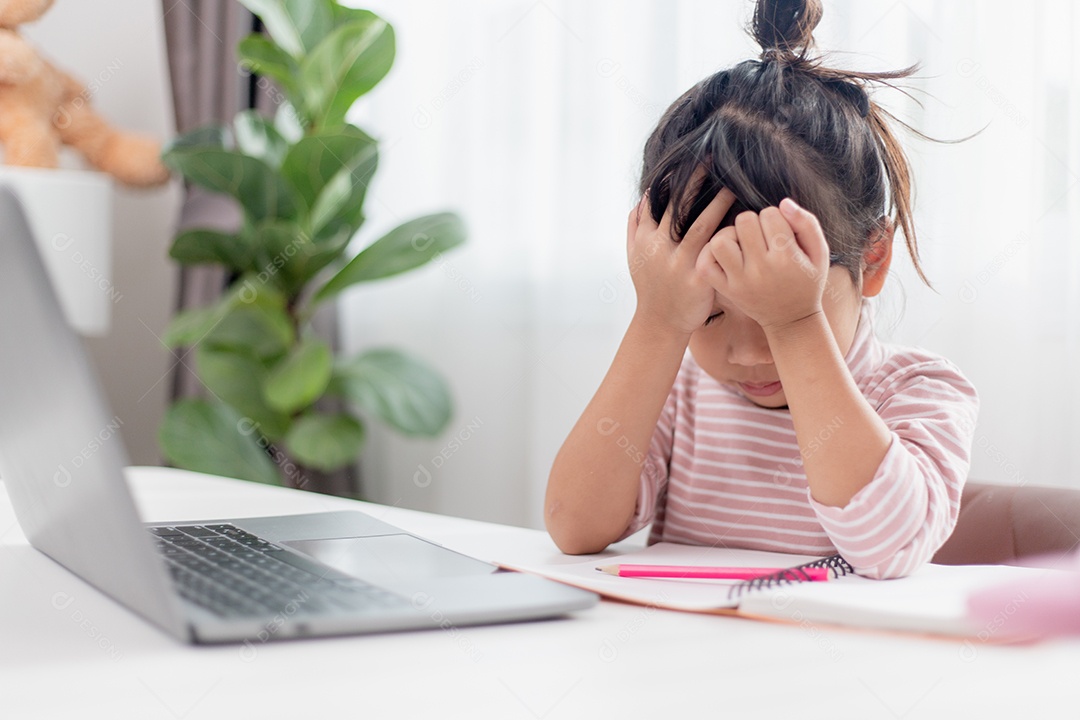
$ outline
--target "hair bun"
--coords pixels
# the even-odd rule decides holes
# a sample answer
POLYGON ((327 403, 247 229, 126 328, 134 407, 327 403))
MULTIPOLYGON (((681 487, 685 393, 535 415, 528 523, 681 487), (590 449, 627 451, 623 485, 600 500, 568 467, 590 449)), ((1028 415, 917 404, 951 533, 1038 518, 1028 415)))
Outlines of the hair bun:
POLYGON ((761 47, 764 55, 777 50, 780 54, 803 57, 813 43, 813 31, 821 20, 823 10, 821 0, 758 0, 754 13, 751 30, 753 36, 761 47))

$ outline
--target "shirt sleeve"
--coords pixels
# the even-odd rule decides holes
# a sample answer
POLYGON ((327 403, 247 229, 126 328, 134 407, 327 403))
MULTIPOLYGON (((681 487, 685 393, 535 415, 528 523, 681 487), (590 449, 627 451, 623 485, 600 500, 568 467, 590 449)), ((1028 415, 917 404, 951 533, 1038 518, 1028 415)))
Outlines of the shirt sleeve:
POLYGON ((628 526, 615 542, 623 540, 651 523, 655 516, 659 499, 664 493, 668 481, 670 464, 674 443, 674 429, 679 390, 683 379, 683 372, 680 372, 662 410, 643 461, 639 482, 639 491, 634 514, 628 526))
POLYGON ((818 518, 837 550, 860 574, 874 579, 906 576, 931 559, 952 533, 958 516, 962 488, 968 474, 978 403, 976 391, 959 370, 945 361, 921 363, 896 372, 876 408, 891 432, 891 443, 871 482, 859 491, 843 508, 822 505, 807 495, 818 518))

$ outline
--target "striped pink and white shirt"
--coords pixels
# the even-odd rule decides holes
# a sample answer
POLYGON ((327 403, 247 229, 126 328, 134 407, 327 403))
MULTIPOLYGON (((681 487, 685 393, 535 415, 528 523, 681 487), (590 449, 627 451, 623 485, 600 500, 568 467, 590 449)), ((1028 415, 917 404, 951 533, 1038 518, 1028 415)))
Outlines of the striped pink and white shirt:
MULTIPOLYGON (((821 505, 811 498, 789 410, 761 408, 705 373, 687 353, 660 417, 645 460, 635 515, 621 539, 652 523, 649 544, 661 541, 817 555, 839 553, 862 575, 879 578, 905 576, 929 560, 951 534, 957 519, 962 488, 968 472, 979 399, 972 385, 950 361, 923 350, 882 344, 874 335, 869 308, 865 303, 856 334, 845 360, 859 389, 892 432, 891 443, 872 480, 842 508, 821 505)), ((843 427, 840 416, 803 443, 810 454, 843 427)))

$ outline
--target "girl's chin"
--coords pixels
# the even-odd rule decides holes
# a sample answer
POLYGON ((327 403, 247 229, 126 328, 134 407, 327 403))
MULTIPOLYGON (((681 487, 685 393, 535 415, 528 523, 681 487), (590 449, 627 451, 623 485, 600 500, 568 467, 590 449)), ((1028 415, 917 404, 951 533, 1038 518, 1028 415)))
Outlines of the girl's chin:
POLYGON ((777 396, 769 398, 758 398, 746 396, 746 399, 762 408, 773 409, 785 409, 788 407, 786 398, 782 394, 778 394, 777 396))

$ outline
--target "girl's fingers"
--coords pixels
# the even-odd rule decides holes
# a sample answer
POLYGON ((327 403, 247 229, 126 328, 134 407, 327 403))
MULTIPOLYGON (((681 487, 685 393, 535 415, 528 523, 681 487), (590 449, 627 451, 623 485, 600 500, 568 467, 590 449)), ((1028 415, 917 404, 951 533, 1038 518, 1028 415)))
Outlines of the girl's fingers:
POLYGON ((703 248, 708 244, 717 228, 736 200, 732 191, 725 187, 717 193, 687 231, 677 252, 695 260, 700 254, 703 248))
MULTIPOLYGON (((664 212, 658 225, 655 225, 657 235, 668 243, 670 243, 672 238, 671 232, 671 228, 673 220, 673 209, 671 203, 669 202, 664 212)), ((646 214, 649 214, 647 207, 646 214)))
POLYGON ((715 290, 722 293, 727 286, 727 274, 724 270, 717 262, 711 251, 710 247, 707 246, 702 249, 697 258, 695 264, 695 272, 701 277, 715 290))
POLYGON ((827 267, 829 255, 828 246, 818 220, 814 215, 789 198, 785 198, 779 205, 779 211, 790 227, 799 247, 808 257, 812 266, 817 267, 827 267))
POLYGON ((635 207, 631 209, 628 219, 628 233, 632 230, 636 232, 637 228, 640 227, 650 231, 655 229, 657 225, 653 219, 650 210, 648 200, 648 193, 646 192, 641 198, 635 207))
POLYGON ((768 252, 774 252, 788 249, 795 244, 794 232, 782 213, 775 207, 770 206, 762 210, 759 214, 760 225, 768 252))
POLYGON ((725 273, 742 271, 744 262, 743 251, 740 246, 736 228, 731 226, 722 229, 714 235, 708 244, 707 249, 712 255, 715 261, 725 273))
POLYGON ((747 211, 739 214, 735 220, 735 228, 739 243, 745 262, 752 262, 761 260, 767 252, 768 248, 762 226, 762 222, 757 213, 747 211))

